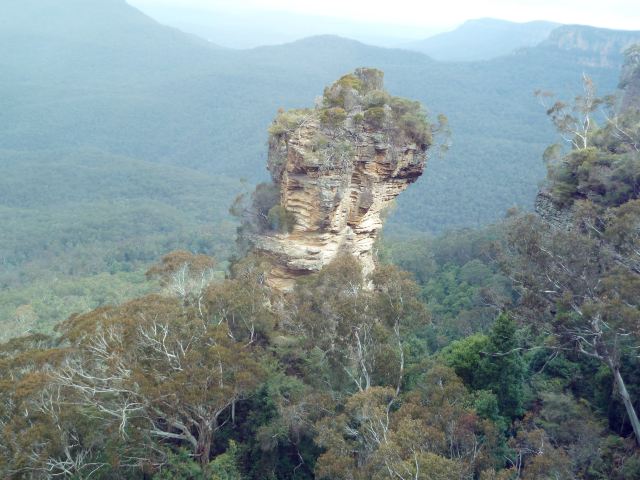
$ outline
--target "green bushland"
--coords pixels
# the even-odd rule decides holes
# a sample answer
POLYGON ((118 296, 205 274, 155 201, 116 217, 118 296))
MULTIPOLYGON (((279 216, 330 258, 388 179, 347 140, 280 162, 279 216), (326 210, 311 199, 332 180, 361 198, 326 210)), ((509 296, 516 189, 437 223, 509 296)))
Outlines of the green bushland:
POLYGON ((333 107, 320 110, 319 117, 322 125, 331 128, 336 128, 342 126, 347 117, 347 113, 343 108, 339 107, 333 107))

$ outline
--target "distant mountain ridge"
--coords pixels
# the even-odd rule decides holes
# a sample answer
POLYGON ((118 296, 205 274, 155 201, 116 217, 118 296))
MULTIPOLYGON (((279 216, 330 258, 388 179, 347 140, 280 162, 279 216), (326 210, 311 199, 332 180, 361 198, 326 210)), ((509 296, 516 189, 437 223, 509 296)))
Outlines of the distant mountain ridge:
MULTIPOLYGON (((187 5, 172 6, 159 4, 151 5, 143 0, 128 0, 129 3, 163 24, 175 27, 228 48, 245 49, 268 45, 278 45, 295 41, 306 37, 327 34, 347 36, 372 45, 390 47, 403 43, 427 34, 423 27, 408 25, 392 25, 339 17, 327 7, 326 16, 280 11, 256 8, 235 10, 221 7, 218 2, 211 2, 205 7, 199 8, 187 5)), ((434 33, 441 30, 433 28, 428 31, 434 33)))
POLYGON ((468 20, 453 31, 442 33, 420 41, 408 43, 404 47, 426 54, 437 60, 446 61, 469 61, 486 60, 510 53, 522 47, 532 47, 545 40, 554 29, 561 24, 544 21, 535 21, 523 23, 519 23, 490 18, 468 20))
POLYGON ((568 52, 576 56, 578 62, 586 66, 597 67, 610 67, 614 65, 619 65, 622 60, 624 51, 633 44, 640 43, 640 30, 632 31, 614 30, 582 25, 563 25, 553 30, 547 39, 540 44, 540 48, 556 48, 568 52))

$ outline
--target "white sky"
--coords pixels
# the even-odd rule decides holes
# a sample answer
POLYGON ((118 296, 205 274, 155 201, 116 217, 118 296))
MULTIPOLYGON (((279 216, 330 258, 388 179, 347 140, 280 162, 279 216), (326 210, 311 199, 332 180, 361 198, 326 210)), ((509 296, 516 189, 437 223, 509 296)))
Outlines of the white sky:
POLYGON ((252 11, 280 11, 329 17, 344 18, 364 22, 386 23, 397 25, 417 26, 446 28, 455 26, 469 19, 488 17, 498 18, 520 22, 535 20, 547 20, 562 23, 577 23, 619 29, 640 30, 640 0, 438 0, 434 1, 424 0, 128 0, 133 4, 140 7, 164 6, 194 8, 233 12, 252 11))

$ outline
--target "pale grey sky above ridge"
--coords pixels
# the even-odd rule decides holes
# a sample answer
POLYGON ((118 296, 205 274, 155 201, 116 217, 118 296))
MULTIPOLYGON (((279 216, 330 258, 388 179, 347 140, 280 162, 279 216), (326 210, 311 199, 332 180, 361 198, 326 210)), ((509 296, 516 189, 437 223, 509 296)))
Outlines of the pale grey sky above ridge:
POLYGON ((128 0, 130 4, 140 8, 171 7, 219 11, 234 13, 280 12, 331 17, 360 22, 400 26, 405 25, 413 31, 420 27, 430 30, 448 30, 469 19, 489 17, 521 22, 536 20, 546 20, 560 23, 581 24, 617 29, 640 30, 640 0, 449 0, 434 2, 423 0, 128 0))

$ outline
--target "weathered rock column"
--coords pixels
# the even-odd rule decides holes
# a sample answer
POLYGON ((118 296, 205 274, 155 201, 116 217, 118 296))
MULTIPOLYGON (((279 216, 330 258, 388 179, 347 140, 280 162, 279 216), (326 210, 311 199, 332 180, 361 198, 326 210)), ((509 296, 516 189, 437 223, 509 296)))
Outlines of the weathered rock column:
POLYGON ((271 259, 273 267, 267 282, 275 288, 284 291, 291 289, 297 277, 318 271, 341 253, 349 253, 360 260, 366 275, 374 270, 373 245, 382 226, 382 214, 396 196, 419 178, 424 169, 432 132, 419 103, 391 96, 383 90, 383 73, 374 69, 357 69, 354 74, 346 75, 325 90, 322 104, 313 109, 281 112, 270 127, 268 168, 275 186, 279 189, 279 203, 270 208, 268 216, 273 227, 251 233, 250 240, 255 250, 271 259))

